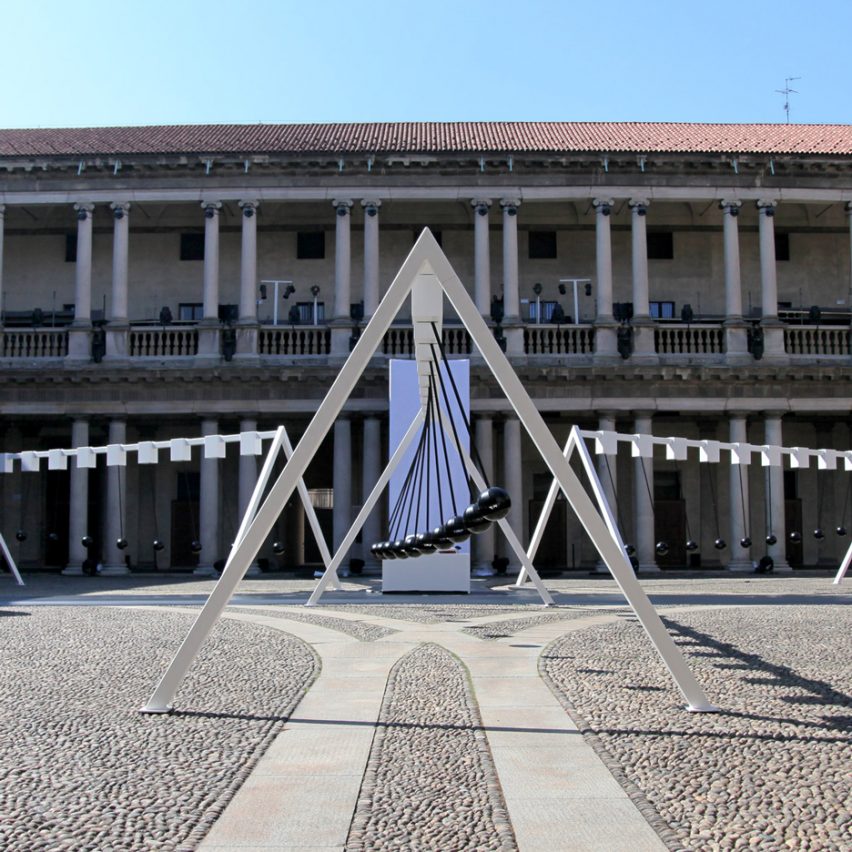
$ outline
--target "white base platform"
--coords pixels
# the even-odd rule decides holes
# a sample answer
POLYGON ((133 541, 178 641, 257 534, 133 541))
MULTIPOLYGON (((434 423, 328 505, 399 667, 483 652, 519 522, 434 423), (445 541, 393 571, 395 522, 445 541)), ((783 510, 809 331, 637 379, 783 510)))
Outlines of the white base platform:
POLYGON ((455 592, 470 593, 470 554, 447 554, 439 553, 414 559, 396 560, 384 560, 382 564, 382 592, 455 592))

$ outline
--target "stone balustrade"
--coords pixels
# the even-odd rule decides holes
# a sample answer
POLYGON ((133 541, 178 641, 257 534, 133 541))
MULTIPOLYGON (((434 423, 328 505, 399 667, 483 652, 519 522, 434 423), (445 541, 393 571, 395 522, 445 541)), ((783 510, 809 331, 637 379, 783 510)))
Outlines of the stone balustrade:
POLYGON ((724 353, 724 331, 720 324, 667 324, 656 326, 654 330, 655 336, 655 350, 658 355, 718 355, 724 353))
POLYGON ((2 331, 2 357, 20 359, 63 358, 68 354, 68 335, 66 329, 15 329, 2 331))

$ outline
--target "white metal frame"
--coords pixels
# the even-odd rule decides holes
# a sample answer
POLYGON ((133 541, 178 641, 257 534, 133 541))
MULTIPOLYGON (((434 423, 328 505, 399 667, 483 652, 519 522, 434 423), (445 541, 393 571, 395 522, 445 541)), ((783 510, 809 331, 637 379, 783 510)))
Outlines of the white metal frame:
POLYGON ((850 544, 833 582, 834 585, 839 585, 841 580, 844 578, 852 562, 852 544, 850 544))
POLYGON ((21 586, 25 585, 5 540, 5 539, 0 532, 0 548, 14 577, 15 577, 17 584, 21 586))
POLYGON ((170 710, 175 693, 205 638, 211 631, 333 423, 411 289, 438 284, 458 314, 515 411, 633 609, 684 696, 691 711, 711 711, 716 709, 707 699, 635 577, 631 565, 559 449, 553 437, 455 272, 430 232, 424 229, 336 378, 279 477, 230 552, 224 571, 180 648, 142 711, 161 714, 170 710))

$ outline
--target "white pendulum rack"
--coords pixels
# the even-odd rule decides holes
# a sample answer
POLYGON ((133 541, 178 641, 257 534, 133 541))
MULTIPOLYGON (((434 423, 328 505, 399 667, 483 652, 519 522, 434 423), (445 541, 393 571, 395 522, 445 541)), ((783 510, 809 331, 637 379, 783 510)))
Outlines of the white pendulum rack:
POLYGON ((25 585, 15 562, 4 538, 0 532, 0 549, 18 585, 25 585))

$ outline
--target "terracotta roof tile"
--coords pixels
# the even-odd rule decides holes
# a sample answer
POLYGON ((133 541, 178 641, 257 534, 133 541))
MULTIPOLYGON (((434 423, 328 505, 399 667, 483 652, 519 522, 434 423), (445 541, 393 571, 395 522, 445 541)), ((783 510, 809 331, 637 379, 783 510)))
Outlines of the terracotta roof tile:
POLYGON ((332 155, 363 154, 470 153, 479 154, 588 152, 593 153, 674 153, 852 155, 852 125, 643 123, 621 122, 461 122, 443 123, 422 122, 416 123, 237 125, 198 125, 0 130, 0 157, 101 156, 176 154, 259 154, 268 153, 332 155))

